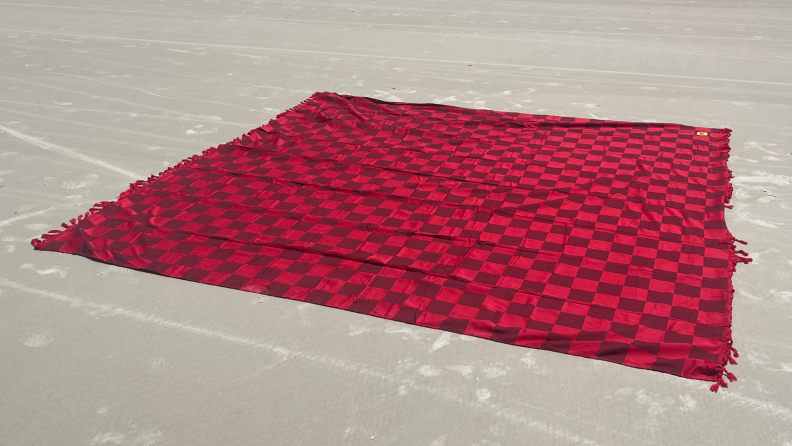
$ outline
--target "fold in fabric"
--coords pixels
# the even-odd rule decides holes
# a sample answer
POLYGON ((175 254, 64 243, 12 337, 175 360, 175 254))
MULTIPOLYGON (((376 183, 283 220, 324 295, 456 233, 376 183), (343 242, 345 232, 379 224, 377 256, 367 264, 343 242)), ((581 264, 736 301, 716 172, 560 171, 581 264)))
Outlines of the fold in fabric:
POLYGON ((37 249, 75 254, 112 264, 192 281, 287 298, 522 346, 578 355, 715 383, 713 391, 735 377, 724 368, 737 355, 731 344, 731 276, 737 263, 751 261, 737 250, 723 218, 730 197, 729 130, 666 124, 620 122, 511 113, 428 104, 393 103, 331 93, 316 93, 304 102, 240 138, 190 158, 156 176, 135 183, 114 202, 101 202, 59 231, 51 231, 32 243, 37 249))

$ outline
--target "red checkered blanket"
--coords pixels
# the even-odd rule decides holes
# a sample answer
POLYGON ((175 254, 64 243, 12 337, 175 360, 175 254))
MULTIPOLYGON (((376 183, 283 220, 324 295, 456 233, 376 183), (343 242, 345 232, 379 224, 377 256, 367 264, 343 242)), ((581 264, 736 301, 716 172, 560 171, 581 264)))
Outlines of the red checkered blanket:
POLYGON ((188 159, 157 176, 135 183, 114 202, 101 202, 84 215, 32 242, 37 249, 75 254, 122 266, 187 280, 314 303, 511 344, 565 353, 714 382, 713 391, 735 377, 724 368, 737 355, 731 344, 732 274, 741 257, 725 224, 724 211, 732 192, 727 164, 730 130, 668 124, 619 122, 510 113, 428 104, 393 103, 330 93, 318 93, 267 124, 235 140, 188 159))

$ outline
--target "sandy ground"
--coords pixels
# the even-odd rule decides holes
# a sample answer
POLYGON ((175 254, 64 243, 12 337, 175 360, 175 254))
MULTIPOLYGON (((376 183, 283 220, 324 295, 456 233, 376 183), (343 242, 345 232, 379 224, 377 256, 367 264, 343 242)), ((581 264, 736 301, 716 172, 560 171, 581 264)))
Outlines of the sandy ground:
POLYGON ((792 445, 792 202, 792 5, 787 0, 727 1, 588 1, 518 2, 348 0, 342 4, 314 1, 45 1, 0 4, 0 445, 164 445, 792 445), (262 124, 318 90, 401 100, 526 112, 733 128, 731 168, 735 171, 734 209, 726 212, 730 230, 746 241, 755 263, 740 267, 735 277, 734 337, 741 363, 730 368, 740 379, 724 392, 709 393, 709 384, 577 357, 514 347, 316 306, 170 279, 108 266, 78 257, 33 251, 29 239, 88 209, 96 201, 114 199, 128 184, 262 124))

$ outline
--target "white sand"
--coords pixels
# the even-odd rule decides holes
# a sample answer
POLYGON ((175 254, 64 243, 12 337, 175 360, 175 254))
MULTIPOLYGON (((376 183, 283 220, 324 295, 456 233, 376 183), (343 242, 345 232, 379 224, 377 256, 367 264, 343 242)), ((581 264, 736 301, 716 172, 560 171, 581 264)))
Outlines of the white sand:
POLYGON ((42 1, 48 4, 0 3, 0 418, 0 445, 434 445, 792 445, 792 170, 792 5, 788 0, 633 1, 476 2, 351 0, 345 3, 310 1, 42 1), (306 304, 202 285, 111 267, 74 256, 34 252, 27 240, 88 209, 96 201, 114 199, 136 175, 146 176, 261 124, 320 89, 397 100, 632 121, 666 121, 733 129, 731 168, 736 172, 734 209, 726 212, 729 229, 748 242, 754 264, 740 266, 735 277, 734 336, 741 363, 730 368, 740 380, 716 395, 706 390, 709 384, 577 357, 508 346, 306 304))

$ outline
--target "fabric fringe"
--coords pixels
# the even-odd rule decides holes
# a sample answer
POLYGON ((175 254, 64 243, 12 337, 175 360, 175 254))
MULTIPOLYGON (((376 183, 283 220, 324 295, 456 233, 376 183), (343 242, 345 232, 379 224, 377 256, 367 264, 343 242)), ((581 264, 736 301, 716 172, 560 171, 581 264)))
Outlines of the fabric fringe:
MULTIPOLYGON (((128 189, 121 193, 115 201, 103 201, 96 203, 84 214, 61 224, 64 229, 59 229, 51 230, 43 234, 38 238, 34 238, 31 242, 32 246, 38 250, 44 250, 47 241, 61 233, 70 229, 95 213, 101 211, 106 206, 128 196, 137 190, 148 185, 166 175, 171 173, 176 170, 189 166, 199 159, 216 151, 221 146, 217 146, 205 150, 199 154, 193 155, 184 159, 178 163, 155 175, 151 175, 146 179, 130 183, 128 189)), ((249 136, 262 127, 258 127, 246 133, 243 137, 249 136)), ((233 144, 239 142, 240 138, 236 138, 227 144, 233 144)))
MULTIPOLYGON (((732 382, 737 381, 737 377, 726 369, 726 365, 734 365, 738 362, 734 359, 739 357, 738 351, 733 347, 733 343, 731 331, 732 317, 732 303, 735 291, 732 282, 732 276, 736 269, 737 264, 742 263, 746 264, 752 261, 747 252, 741 249, 737 249, 736 243, 747 245, 745 241, 737 239, 733 235, 729 234, 729 239, 720 242, 729 245, 730 252, 729 259, 729 276, 728 280, 729 294, 727 302, 727 310, 729 317, 727 333, 727 347, 726 351, 722 356, 718 365, 715 369, 716 382, 709 387, 712 392, 716 392, 721 388, 728 388, 728 382, 732 382)), ((727 168, 727 173, 728 185, 724 199, 724 208, 733 209, 733 205, 729 205, 734 191, 731 180, 734 176, 731 170, 727 168)), ((718 140, 725 140, 726 144, 722 147, 728 160, 730 153, 730 148, 728 141, 731 132, 728 128, 724 130, 724 135, 718 138, 718 140)))
POLYGON ((729 315, 728 346, 726 352, 723 354, 719 366, 715 369, 717 380, 709 389, 713 392, 717 392, 720 387, 727 388, 729 384, 724 380, 724 376, 730 382, 737 381, 737 377, 726 369, 726 365, 736 365, 737 361, 734 359, 739 357, 739 352, 732 346, 733 342, 730 329, 731 325, 732 303, 735 291, 733 287, 731 277, 736 270, 737 264, 743 263, 745 264, 750 263, 753 259, 749 257, 747 252, 741 249, 737 250, 736 242, 744 245, 748 244, 744 241, 731 237, 731 239, 721 243, 729 244, 730 249, 729 276, 729 297, 727 303, 727 310, 729 315))
MULTIPOLYGON (((193 155, 184 159, 178 163, 155 175, 151 175, 146 179, 137 181, 130 184, 128 189, 121 193, 115 201, 121 200, 139 189, 148 185, 164 176, 184 167, 188 167, 199 159, 216 151, 219 146, 205 150, 199 154, 193 155)), ((70 229, 95 213, 101 211, 104 207, 114 202, 108 201, 102 201, 94 204, 85 214, 80 215, 76 218, 61 224, 64 229, 59 229, 51 230, 43 234, 38 238, 34 238, 31 242, 32 246, 38 250, 44 250, 47 241, 61 233, 70 229)), ((305 105, 322 93, 317 92, 294 106, 277 115, 275 119, 288 114, 305 105)), ((266 127, 266 124, 251 130, 242 136, 235 139, 225 144, 240 144, 242 138, 252 136, 257 131, 266 127)))
POLYGON ((312 100, 317 96, 323 94, 322 92, 316 92, 296 105, 280 113, 276 116, 276 120, 291 113, 310 102, 312 100))
POLYGON ((61 223, 61 226, 65 229, 55 229, 41 235, 40 238, 35 238, 31 240, 31 243, 35 249, 43 250, 46 243, 49 239, 75 226, 96 212, 102 210, 105 206, 112 202, 103 201, 94 204, 87 212, 67 222, 61 223))

